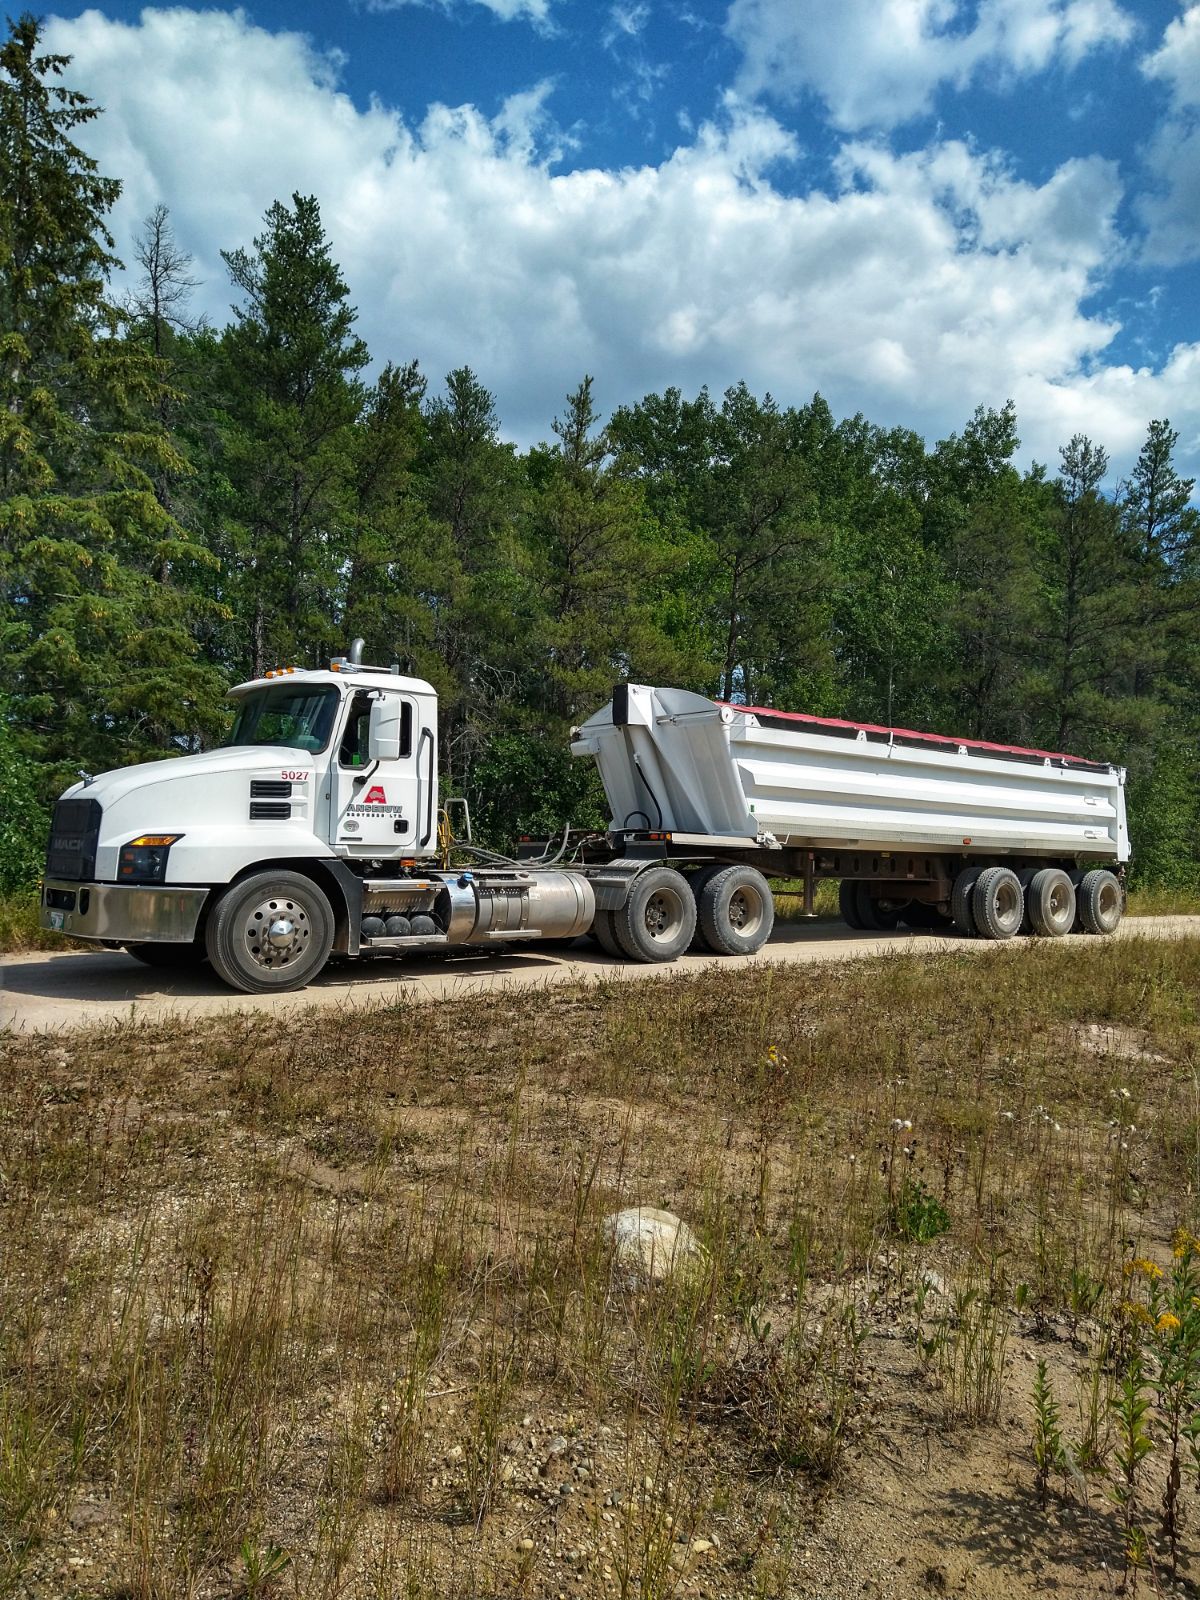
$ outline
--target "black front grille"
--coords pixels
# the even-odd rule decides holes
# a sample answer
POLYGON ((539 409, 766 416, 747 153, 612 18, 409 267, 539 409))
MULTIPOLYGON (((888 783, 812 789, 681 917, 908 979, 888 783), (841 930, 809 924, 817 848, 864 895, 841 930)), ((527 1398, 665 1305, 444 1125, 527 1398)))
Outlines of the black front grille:
POLYGON ((251 800, 249 807, 249 820, 279 820, 288 819, 291 815, 291 804, 286 801, 265 801, 251 800))
POLYGON ((292 790, 292 782, 287 780, 252 779, 250 783, 250 793, 251 799, 282 799, 290 797, 292 790))
POLYGON ((54 811, 46 865, 46 877, 63 878, 74 881, 88 880, 95 876, 95 867, 102 812, 101 804, 95 799, 72 798, 58 801, 54 811))

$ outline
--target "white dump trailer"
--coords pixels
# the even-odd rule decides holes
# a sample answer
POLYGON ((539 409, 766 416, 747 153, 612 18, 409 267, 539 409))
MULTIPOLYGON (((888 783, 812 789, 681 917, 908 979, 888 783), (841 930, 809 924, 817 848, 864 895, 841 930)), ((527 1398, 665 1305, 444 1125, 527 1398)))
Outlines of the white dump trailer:
POLYGON ((819 879, 839 878, 843 916, 857 928, 957 926, 962 932, 1006 939, 1026 926, 1045 934, 1114 929, 1124 906, 1120 869, 1128 854, 1121 770, 1078 758, 723 704, 684 691, 627 684, 574 735, 573 752, 596 761, 612 812, 610 826, 500 857, 452 834, 439 798, 436 694, 428 683, 361 662, 361 641, 325 669, 277 669, 231 690, 237 713, 223 748, 82 778, 55 806, 42 895, 42 927, 127 951, 152 966, 210 963, 222 980, 248 993, 302 988, 332 956, 384 957, 592 935, 621 960, 671 961, 693 946, 721 954, 752 953, 770 936, 774 919, 771 881, 800 880, 809 910, 819 879))
POLYGON ((1124 769, 1064 754, 713 701, 686 691, 627 684, 576 732, 572 752, 596 760, 612 814, 609 835, 636 849, 658 844, 667 855, 717 852, 767 876, 800 878, 809 899, 819 878, 840 879, 842 912, 852 926, 885 928, 904 920, 923 928, 953 921, 964 931, 1004 939, 1027 923, 1035 931, 1055 936, 1079 924, 1090 931, 1112 931, 1124 905, 1119 870, 1129 858, 1124 769))

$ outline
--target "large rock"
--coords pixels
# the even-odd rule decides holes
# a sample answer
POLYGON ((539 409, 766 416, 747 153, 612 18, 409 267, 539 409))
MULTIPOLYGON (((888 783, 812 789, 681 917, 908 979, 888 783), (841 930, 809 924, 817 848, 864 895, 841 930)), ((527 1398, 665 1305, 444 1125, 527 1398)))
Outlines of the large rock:
POLYGON ((632 1279, 660 1283, 676 1271, 700 1265, 705 1257, 704 1248, 684 1221, 671 1212, 649 1207, 633 1207, 607 1216, 602 1223, 604 1237, 613 1247, 615 1265, 632 1279))

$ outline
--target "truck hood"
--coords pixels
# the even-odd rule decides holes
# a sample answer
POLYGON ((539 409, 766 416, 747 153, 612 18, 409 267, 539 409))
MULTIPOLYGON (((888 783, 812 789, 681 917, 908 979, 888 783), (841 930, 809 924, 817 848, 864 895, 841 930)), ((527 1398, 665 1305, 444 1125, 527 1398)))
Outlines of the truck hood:
POLYGON ((135 764, 97 775, 89 784, 81 782, 65 790, 61 798, 95 799, 107 810, 136 789, 144 792, 152 786, 239 773, 270 778, 280 776, 284 770, 313 770, 315 762, 325 759, 326 752, 316 755, 289 747, 256 746, 224 748, 188 756, 135 764))

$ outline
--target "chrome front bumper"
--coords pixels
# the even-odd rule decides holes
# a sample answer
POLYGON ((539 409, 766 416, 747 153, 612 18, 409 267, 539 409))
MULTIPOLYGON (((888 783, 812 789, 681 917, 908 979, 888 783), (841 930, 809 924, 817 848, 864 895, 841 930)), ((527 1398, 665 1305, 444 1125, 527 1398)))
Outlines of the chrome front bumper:
POLYGON ((118 943, 158 942, 189 943, 194 939, 199 918, 210 890, 154 885, 81 884, 60 880, 47 880, 42 886, 40 927, 79 938, 118 943))

